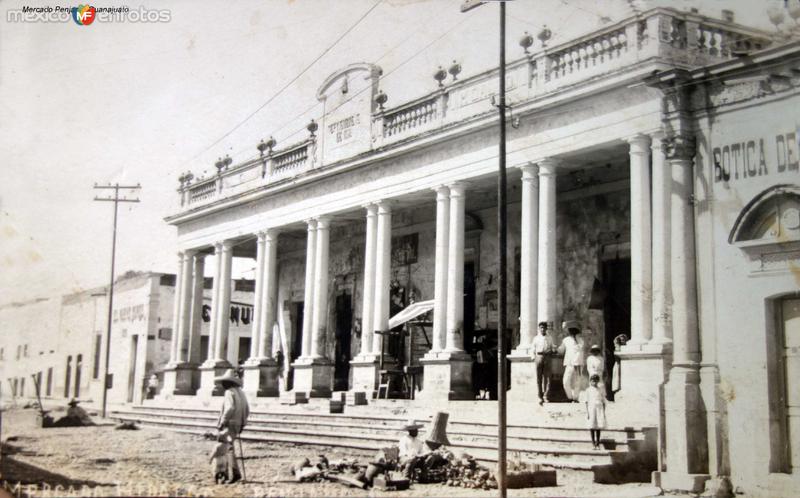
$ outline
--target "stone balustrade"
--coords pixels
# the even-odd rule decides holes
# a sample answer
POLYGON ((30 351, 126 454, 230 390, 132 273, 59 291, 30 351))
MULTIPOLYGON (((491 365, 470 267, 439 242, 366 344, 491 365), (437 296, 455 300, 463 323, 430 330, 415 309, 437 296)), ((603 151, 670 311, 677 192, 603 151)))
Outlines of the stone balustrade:
MULTIPOLYGON (((767 32, 668 8, 656 8, 575 39, 508 61, 506 71, 507 102, 516 107, 535 102, 567 87, 578 85, 646 63, 675 63, 697 66, 718 62, 766 47, 772 41, 767 32)), ((364 140, 353 155, 372 150, 386 148, 432 131, 484 116, 490 116, 496 112, 493 102, 497 92, 497 68, 451 82, 426 95, 391 108, 374 110, 369 131, 372 140, 364 140)), ((325 154, 318 152, 316 139, 312 137, 306 141, 273 151, 264 157, 227 168, 214 177, 185 183, 180 189, 183 209, 192 208, 289 178, 325 164, 325 154)))

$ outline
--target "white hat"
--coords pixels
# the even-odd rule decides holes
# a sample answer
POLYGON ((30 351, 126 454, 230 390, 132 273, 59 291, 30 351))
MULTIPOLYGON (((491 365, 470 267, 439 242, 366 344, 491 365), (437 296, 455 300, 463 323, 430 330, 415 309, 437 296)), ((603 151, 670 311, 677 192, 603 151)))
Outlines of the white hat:
POLYGON ((223 376, 214 377, 214 382, 217 383, 224 381, 232 382, 241 387, 243 381, 238 377, 233 369, 229 369, 224 372, 223 376))
POLYGON ((421 424, 417 424, 415 420, 411 418, 403 425, 402 430, 406 431, 423 427, 421 424))

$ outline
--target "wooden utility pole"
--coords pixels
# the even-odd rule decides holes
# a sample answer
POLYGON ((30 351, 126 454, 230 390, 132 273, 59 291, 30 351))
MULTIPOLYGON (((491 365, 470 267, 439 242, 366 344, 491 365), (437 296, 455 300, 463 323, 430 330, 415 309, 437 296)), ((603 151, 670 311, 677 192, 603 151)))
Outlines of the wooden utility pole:
POLYGON ((140 202, 139 199, 132 198, 120 197, 120 190, 138 190, 142 187, 138 184, 134 186, 122 186, 118 183, 115 184, 101 185, 94 184, 94 189, 113 189, 114 192, 113 197, 99 197, 95 196, 94 201, 101 201, 114 202, 114 207, 113 226, 111 260, 110 279, 108 299, 107 328, 105 342, 105 362, 103 382, 102 409, 102 417, 106 418, 107 400, 107 392, 109 388, 109 370, 110 348, 113 302, 113 296, 115 272, 115 260, 118 208, 120 202, 140 202))

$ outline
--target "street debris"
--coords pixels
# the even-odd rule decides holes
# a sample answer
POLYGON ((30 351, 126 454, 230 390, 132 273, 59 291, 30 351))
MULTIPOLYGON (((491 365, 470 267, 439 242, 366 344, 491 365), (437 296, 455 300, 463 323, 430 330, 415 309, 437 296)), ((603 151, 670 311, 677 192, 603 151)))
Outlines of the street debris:
POLYGON ((126 421, 116 425, 114 428, 116 430, 138 430, 140 429, 138 425, 137 426, 135 421, 126 421))

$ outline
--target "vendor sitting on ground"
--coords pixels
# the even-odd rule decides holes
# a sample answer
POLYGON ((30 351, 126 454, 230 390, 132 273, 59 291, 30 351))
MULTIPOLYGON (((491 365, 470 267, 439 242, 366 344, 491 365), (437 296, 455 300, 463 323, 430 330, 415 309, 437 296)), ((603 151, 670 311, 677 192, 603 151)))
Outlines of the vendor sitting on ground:
POLYGON ((436 414, 432 425, 432 429, 424 442, 418 438, 418 430, 421 426, 411 419, 403 426, 403 430, 408 431, 406 435, 402 436, 399 442, 399 462, 404 476, 413 481, 415 469, 419 468, 424 472, 442 464, 446 461, 439 450, 441 446, 450 444, 446 436, 445 431, 447 420, 447 414, 441 412, 436 414))
POLYGON ((69 402, 67 411, 65 416, 60 418, 54 422, 53 427, 68 427, 91 426, 95 425, 94 423, 86 411, 82 408, 78 406, 79 401, 73 398, 69 402))

